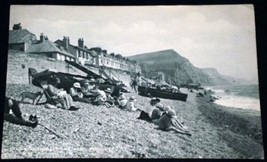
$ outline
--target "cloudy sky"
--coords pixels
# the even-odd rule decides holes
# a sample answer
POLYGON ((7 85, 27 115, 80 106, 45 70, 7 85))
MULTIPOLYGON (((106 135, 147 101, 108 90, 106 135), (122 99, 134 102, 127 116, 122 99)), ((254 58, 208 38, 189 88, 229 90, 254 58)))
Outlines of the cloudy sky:
POLYGON ((63 36, 69 36, 71 44, 77 45, 78 38, 84 38, 86 47, 100 47, 107 50, 110 53, 121 54, 125 56, 168 49, 173 49, 181 55, 187 58, 192 62, 194 66, 202 68, 207 67, 214 67, 222 74, 250 80, 257 80, 257 69, 256 46, 255 32, 254 11, 253 5, 223 5, 201 6, 138 6, 124 7, 111 6, 107 7, 99 6, 48 6, 44 5, 34 6, 35 5, 27 6, 16 5, 11 7, 10 16, 10 30, 14 23, 21 23, 22 27, 33 33, 39 38, 40 33, 44 33, 52 41, 63 38, 63 36))

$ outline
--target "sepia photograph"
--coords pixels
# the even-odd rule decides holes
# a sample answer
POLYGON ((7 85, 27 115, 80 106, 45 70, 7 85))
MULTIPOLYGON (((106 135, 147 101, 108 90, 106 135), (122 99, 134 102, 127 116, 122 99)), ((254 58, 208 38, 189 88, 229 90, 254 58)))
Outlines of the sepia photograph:
POLYGON ((230 4, 228 5, 184 5, 116 6, 26 5, 10 5, 9 19, 8 52, 2 54, 7 56, 7 63, 4 116, 2 132, 1 159, 85 158, 133 158, 218 159, 264 159, 263 138, 258 73, 255 16, 254 4, 230 4))

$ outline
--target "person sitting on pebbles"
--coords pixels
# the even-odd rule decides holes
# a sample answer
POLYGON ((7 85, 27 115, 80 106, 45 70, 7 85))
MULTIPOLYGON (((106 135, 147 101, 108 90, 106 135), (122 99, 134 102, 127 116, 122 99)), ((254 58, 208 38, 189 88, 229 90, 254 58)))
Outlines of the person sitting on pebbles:
POLYGON ((128 101, 126 97, 123 93, 120 93, 118 98, 117 99, 117 103, 119 108, 124 109, 128 101))
POLYGON ((81 91, 81 86, 79 82, 76 82, 72 85, 74 86, 70 88, 69 93, 73 100, 74 101, 89 103, 92 103, 90 102, 92 101, 87 98, 83 98, 83 93, 81 91))
POLYGON ((108 104, 110 104, 106 106, 110 107, 114 106, 114 102, 115 102, 114 98, 111 96, 111 92, 112 92, 110 88, 107 88, 105 91, 107 99, 106 102, 108 104))
POLYGON ((160 99, 158 98, 152 98, 150 102, 150 106, 147 106, 143 111, 142 109, 140 115, 137 119, 145 120, 151 122, 152 122, 153 118, 152 120, 152 113, 154 109, 159 109, 157 108, 157 104, 161 103, 160 102, 160 99))
POLYGON ((87 98, 91 98, 93 94, 91 91, 92 90, 95 88, 95 80, 93 79, 89 79, 91 80, 83 80, 81 84, 81 92, 82 92, 84 97, 87 98))
POLYGON ((93 90, 90 91, 93 93, 94 98, 92 100, 92 104, 95 105, 104 105, 107 100, 107 98, 106 93, 102 90, 99 89, 98 86, 95 86, 93 90))
POLYGON ((76 82, 72 85, 74 86, 70 88, 69 93, 75 102, 76 98, 82 98, 83 96, 84 95, 80 92, 78 91, 82 88, 81 87, 80 83, 76 82))
POLYGON ((151 118, 153 123, 158 124, 158 122, 162 115, 166 113, 171 110, 173 109, 169 106, 164 106, 164 111, 162 106, 161 108, 160 106, 160 108, 156 106, 156 108, 152 111, 152 115, 151 118))
POLYGON ((74 106, 72 97, 63 90, 62 89, 58 89, 57 86, 60 82, 59 78, 52 78, 54 79, 50 80, 50 84, 47 83, 47 81, 41 81, 41 87, 44 89, 46 97, 47 98, 49 103, 46 104, 46 107, 51 108, 60 108, 70 110, 78 110, 79 108, 74 106))
POLYGON ((130 111, 136 111, 137 109, 135 106, 135 102, 136 100, 134 96, 131 96, 127 102, 125 106, 125 110, 130 111))
POLYGON ((172 130, 178 133, 184 134, 190 136, 192 135, 183 124, 177 119, 175 111, 173 109, 169 109, 171 110, 164 112, 158 121, 156 123, 159 127, 160 130, 168 131, 172 130))

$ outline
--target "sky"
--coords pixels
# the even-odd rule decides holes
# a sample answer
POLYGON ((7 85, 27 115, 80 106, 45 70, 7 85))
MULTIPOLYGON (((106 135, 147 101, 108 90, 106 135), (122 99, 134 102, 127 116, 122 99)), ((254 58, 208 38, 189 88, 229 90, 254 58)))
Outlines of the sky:
POLYGON ((62 40, 64 36, 69 36, 71 45, 78 45, 78 38, 83 38, 85 44, 88 48, 95 47, 100 47, 107 50, 110 53, 120 54, 126 56, 169 49, 173 49, 182 56, 188 59, 197 68, 215 67, 221 74, 249 80, 258 81, 257 60, 255 30, 255 24, 254 9, 253 5, 222 5, 178 6, 60 6, 38 5, 15 5, 11 6, 10 15, 10 30, 15 23, 21 23, 22 28, 26 29, 35 34, 38 39, 41 33, 44 33, 51 41, 62 40))

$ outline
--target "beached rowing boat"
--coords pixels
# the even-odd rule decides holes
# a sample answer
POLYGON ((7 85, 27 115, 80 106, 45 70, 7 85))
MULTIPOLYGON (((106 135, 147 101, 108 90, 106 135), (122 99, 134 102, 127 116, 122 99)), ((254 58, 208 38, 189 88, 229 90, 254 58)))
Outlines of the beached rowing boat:
MULTIPOLYGON (((58 86, 58 88, 62 88, 68 92, 75 82, 80 82, 85 79, 89 80, 90 77, 88 76, 75 75, 67 73, 59 72, 58 72, 55 70, 48 69, 41 72, 37 73, 31 76, 33 77, 32 84, 38 87, 41 87, 40 83, 44 80, 49 81, 52 77, 56 77, 60 79, 60 83, 58 86)), ((99 89, 106 90, 104 89, 109 88, 113 89, 115 85, 115 84, 109 82, 109 80, 105 80, 105 82, 100 84, 101 83, 96 83, 94 84, 98 85, 99 89)))
POLYGON ((186 102, 187 98, 188 95, 184 93, 178 92, 173 92, 166 90, 161 90, 147 87, 141 86, 140 87, 139 85, 138 90, 139 95, 146 96, 163 98, 170 99, 178 100, 186 102))

